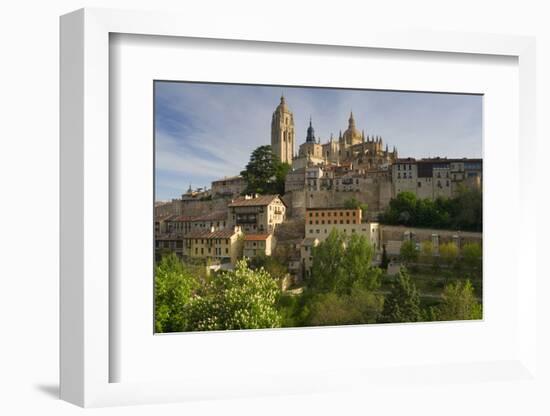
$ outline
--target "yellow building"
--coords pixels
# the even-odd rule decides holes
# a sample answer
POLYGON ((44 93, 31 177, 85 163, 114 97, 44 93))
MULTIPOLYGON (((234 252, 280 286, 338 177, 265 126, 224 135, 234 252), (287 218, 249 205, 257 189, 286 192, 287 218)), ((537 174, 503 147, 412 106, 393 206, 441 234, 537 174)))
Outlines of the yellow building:
POLYGON ((213 228, 209 230, 193 230, 183 237, 184 245, 184 255, 189 258, 198 259, 203 259, 221 263, 230 263, 234 265, 242 256, 243 244, 243 234, 240 227, 236 227, 217 230, 213 228))
POLYGON ((274 236, 271 234, 247 234, 244 238, 244 243, 243 256, 248 258, 252 258, 258 255, 262 255, 271 256, 274 250, 276 241, 274 236))
POLYGON ((362 209, 328 208, 306 208, 305 229, 305 238, 316 238, 323 242, 334 228, 335 229, 347 235, 351 235, 355 233, 366 236, 369 240, 375 250, 379 250, 379 227, 378 223, 372 222, 362 222, 362 209))

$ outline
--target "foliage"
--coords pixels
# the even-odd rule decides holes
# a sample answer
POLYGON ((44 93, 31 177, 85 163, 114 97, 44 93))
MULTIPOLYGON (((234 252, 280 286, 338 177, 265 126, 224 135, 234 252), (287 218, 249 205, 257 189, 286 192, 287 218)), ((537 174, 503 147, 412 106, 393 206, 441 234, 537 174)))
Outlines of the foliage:
POLYGON ((184 310, 188 304, 194 291, 198 288, 199 282, 189 270, 174 253, 170 253, 162 258, 155 271, 155 332, 177 332, 185 330, 187 322, 184 310))
POLYGON ((430 240, 426 240, 421 243, 421 252, 422 256, 426 259, 430 259, 433 255, 433 244, 430 240))
POLYGON ((274 256, 268 256, 262 253, 252 258, 249 262, 249 267, 253 270, 259 270, 263 268, 272 278, 277 279, 281 279, 285 277, 288 273, 287 267, 282 263, 274 256))
POLYGON ((349 199, 347 199, 344 203, 344 207, 347 209, 361 209, 362 211, 362 215, 365 216, 367 212, 368 208, 368 204, 364 203, 361 203, 357 198, 353 197, 349 199))
POLYGON ((482 249, 480 244, 476 243, 468 243, 463 246, 462 251, 462 255, 464 262, 468 268, 476 272, 480 272, 482 268, 482 249))
POLYGON ((244 194, 284 194, 284 184, 286 176, 290 169, 290 165, 280 162, 279 158, 273 153, 271 146, 266 145, 256 148, 251 155, 250 160, 245 169, 241 173, 247 185, 244 194))
POLYGON ((355 283, 359 284, 369 290, 374 290, 380 286, 381 269, 371 265, 374 251, 367 237, 354 234, 348 238, 334 228, 325 241, 313 248, 312 253, 313 260, 311 272, 310 288, 318 292, 335 292, 339 294, 349 293, 355 283))
POLYGON ((393 284, 390 292, 385 299, 382 313, 378 321, 386 323, 407 322, 416 322, 421 321, 423 317, 420 305, 420 298, 417 289, 406 270, 403 267, 400 271, 397 281, 393 284))
POLYGON ((335 325, 375 323, 382 309, 383 301, 383 296, 376 294, 359 284, 355 284, 351 289, 349 294, 339 294, 332 292, 317 294, 309 305, 310 311, 307 323, 314 326, 325 325, 335 325))
POLYGON ((458 247, 453 242, 449 242, 440 245, 439 250, 440 257, 445 264, 450 267, 454 264, 457 259, 458 255, 458 247))
POLYGON ((434 316, 438 320, 465 320, 482 319, 482 307, 476 298, 473 286, 469 280, 465 281, 457 281, 446 286, 443 292, 443 301, 436 310, 434 316))
POLYGON ((418 259, 418 253, 415 242, 411 240, 407 240, 402 243, 400 250, 400 257, 402 262, 406 265, 416 262, 418 259))
POLYGON ((461 186, 454 198, 447 198, 439 197, 434 200, 428 199, 420 199, 410 192, 402 192, 390 201, 389 205, 379 218, 380 222, 387 224, 402 225, 443 229, 450 229, 476 231, 482 231, 482 195, 480 191, 467 189, 461 186))
POLYGON ((272 328, 281 326, 281 317, 276 308, 276 303, 281 293, 276 283, 265 270, 253 270, 248 267, 247 262, 243 260, 238 262, 234 271, 218 273, 214 279, 205 284, 201 292, 192 298, 186 308, 186 313, 188 317, 188 330, 220 330, 243 329, 272 328))

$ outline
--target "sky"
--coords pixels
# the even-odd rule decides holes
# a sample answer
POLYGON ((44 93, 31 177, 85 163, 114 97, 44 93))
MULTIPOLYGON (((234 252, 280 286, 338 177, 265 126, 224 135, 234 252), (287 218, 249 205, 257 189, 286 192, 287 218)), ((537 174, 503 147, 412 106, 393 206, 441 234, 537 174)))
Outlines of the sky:
POLYGON ((381 136, 390 149, 396 145, 400 157, 447 157, 451 158, 482 157, 482 95, 473 95, 336 89, 280 86, 266 86, 155 81, 155 162, 156 200, 168 200, 179 197, 190 187, 209 187, 212 180, 238 175, 248 162, 250 154, 256 147, 270 143, 272 113, 278 105, 282 93, 294 116, 296 153, 306 137, 306 131, 311 117, 316 136, 324 144, 332 133, 336 139, 340 130, 346 131, 349 115, 353 111, 356 127, 367 135, 381 136))

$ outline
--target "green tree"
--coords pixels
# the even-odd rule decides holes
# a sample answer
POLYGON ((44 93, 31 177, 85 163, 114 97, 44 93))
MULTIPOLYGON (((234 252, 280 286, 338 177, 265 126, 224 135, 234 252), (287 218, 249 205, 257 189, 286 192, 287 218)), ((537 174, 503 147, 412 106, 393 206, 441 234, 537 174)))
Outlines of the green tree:
POLYGON ((351 288, 350 294, 339 294, 332 292, 318 294, 314 297, 309 305, 309 316, 306 323, 313 326, 328 325, 363 324, 376 322, 382 309, 383 301, 383 297, 374 293, 358 284, 351 288))
POLYGON ((193 293, 199 286, 199 282, 189 270, 174 253, 170 253, 162 258, 155 271, 155 332, 177 332, 184 331, 187 325, 187 321, 185 313, 185 308, 190 301, 193 293))
POLYGON ((476 298, 473 286, 469 280, 465 281, 457 281, 446 286, 442 295, 443 301, 436 310, 435 317, 439 320, 467 320, 482 319, 482 307, 476 298))
POLYGON ((325 241, 313 248, 312 253, 313 260, 311 272, 310 287, 314 290, 320 292, 329 292, 333 291, 339 294, 349 293, 354 284, 358 284, 369 290, 379 288, 382 271, 378 268, 371 265, 374 251, 370 243, 366 237, 355 234, 348 238, 334 228, 325 241))
POLYGON ((452 242, 447 242, 449 243, 444 243, 440 245, 439 250, 440 257, 445 264, 450 267, 455 263, 458 256, 458 247, 452 242))
POLYGON ((206 284, 201 292, 192 298, 186 308, 188 319, 188 330, 198 331, 212 330, 252 329, 281 327, 281 317, 276 308, 277 302, 280 295, 280 291, 276 283, 265 270, 251 270, 244 259, 237 263, 235 270, 230 272, 220 272, 216 277, 206 284))
POLYGON ((463 246, 462 251, 462 255, 464 262, 468 268, 476 273, 480 272, 482 268, 482 249, 480 244, 476 243, 468 243, 463 246))
POLYGON ((416 262, 418 259, 418 253, 415 242, 411 240, 407 240, 402 243, 400 250, 400 257, 402 262, 406 265, 416 262))
POLYGON ((247 185, 244 193, 249 194, 284 194, 284 184, 287 173, 290 169, 290 165, 280 162, 279 158, 273 153, 271 146, 266 145, 256 148, 252 153, 249 162, 246 167, 241 173, 247 185))
POLYGON ((421 253, 423 261, 427 263, 431 263, 433 258, 433 251, 434 251, 432 242, 428 240, 426 240, 421 243, 421 253))
POLYGON ((344 207, 347 209, 361 209, 363 217, 364 216, 366 216, 368 208, 368 204, 364 203, 362 203, 355 197, 351 197, 353 198, 347 199, 344 203, 344 207))
POLYGON ((262 253, 252 258, 249 262, 249 267, 254 270, 259 270, 263 268, 272 278, 277 279, 281 279, 285 277, 288 273, 288 268, 277 259, 273 256, 268 256, 262 253))
POLYGON ((420 298, 416 287, 405 268, 401 268, 397 281, 393 284, 390 292, 385 299, 382 313, 378 321, 384 323, 407 322, 417 322, 422 320, 422 312, 420 306, 420 298))

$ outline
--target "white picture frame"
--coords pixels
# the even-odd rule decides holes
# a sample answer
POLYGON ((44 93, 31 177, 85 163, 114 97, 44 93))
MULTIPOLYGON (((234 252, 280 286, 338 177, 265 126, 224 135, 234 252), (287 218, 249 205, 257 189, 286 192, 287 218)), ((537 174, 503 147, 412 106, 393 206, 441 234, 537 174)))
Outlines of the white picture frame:
MULTIPOLYGON (((517 354, 506 360, 465 363, 418 364, 411 379, 409 370, 382 368, 333 369, 320 378, 319 374, 285 370, 262 379, 236 382, 231 374, 221 374, 215 383, 204 377, 177 381, 111 382, 110 366, 119 358, 110 347, 110 311, 113 307, 109 277, 113 262, 109 253, 111 212, 110 175, 113 169, 109 145, 109 35, 115 33, 144 35, 272 42, 295 44, 419 51, 459 54, 505 55, 517 58, 519 70, 519 139, 522 145, 518 154, 520 195, 519 212, 526 213, 534 194, 533 183, 528 174, 529 163, 535 150, 535 41, 528 37, 455 33, 389 32, 362 30, 360 36, 352 31, 335 33, 318 30, 303 32, 297 29, 281 32, 275 23, 237 33, 230 23, 210 27, 195 19, 175 14, 94 9, 83 9, 61 17, 61 331, 60 348, 61 398, 82 407, 192 400, 201 398, 236 397, 272 394, 290 394, 357 389, 381 383, 411 383, 413 378, 425 383, 452 379, 475 383, 487 379, 537 383, 536 343, 535 262, 525 244, 518 246, 518 256, 527 277, 519 282, 517 297, 518 341, 517 354)), ((523 215, 519 221, 522 230, 521 241, 535 241, 536 220, 533 215, 523 215)))

